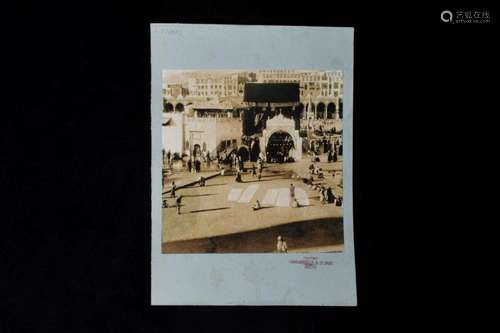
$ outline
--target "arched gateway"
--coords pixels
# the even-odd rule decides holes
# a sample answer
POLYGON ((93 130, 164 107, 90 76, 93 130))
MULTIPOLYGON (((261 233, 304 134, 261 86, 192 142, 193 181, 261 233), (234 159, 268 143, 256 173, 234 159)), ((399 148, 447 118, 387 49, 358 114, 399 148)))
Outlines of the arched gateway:
POLYGON ((295 129, 295 123, 293 119, 284 117, 282 114, 280 114, 267 121, 267 125, 262 134, 262 138, 260 142, 262 152, 264 150, 267 162, 278 161, 285 156, 291 157, 296 161, 300 160, 302 156, 302 139, 299 135, 299 131, 295 129))
POLYGON ((288 132, 282 131, 277 131, 270 135, 267 146, 267 160, 271 162, 280 162, 280 163, 285 161, 285 157, 290 157, 290 151, 294 149, 294 144, 293 140, 291 136, 288 132))

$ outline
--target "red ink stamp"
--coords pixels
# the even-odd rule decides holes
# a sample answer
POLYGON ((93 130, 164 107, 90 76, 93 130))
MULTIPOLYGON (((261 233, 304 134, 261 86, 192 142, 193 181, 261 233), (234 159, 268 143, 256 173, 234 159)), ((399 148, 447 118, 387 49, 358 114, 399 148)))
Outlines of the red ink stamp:
POLYGON ((291 264, 298 264, 303 265, 305 269, 317 269, 318 266, 332 266, 333 262, 331 261, 321 260, 320 261, 318 257, 311 257, 307 256, 302 259, 295 259, 289 260, 290 265, 291 264))

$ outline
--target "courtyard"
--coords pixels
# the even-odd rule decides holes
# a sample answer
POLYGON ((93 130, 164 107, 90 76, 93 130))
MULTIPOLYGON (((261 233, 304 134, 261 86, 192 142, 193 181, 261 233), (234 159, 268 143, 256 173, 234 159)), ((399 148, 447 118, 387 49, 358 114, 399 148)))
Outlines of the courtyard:
MULTIPOLYGON (((305 157, 298 161, 290 163, 266 163, 260 181, 249 172, 252 162, 245 162, 246 171, 242 175, 242 183, 235 182, 234 172, 227 172, 223 175, 214 167, 202 169, 201 173, 194 175, 182 170, 176 171, 170 175, 162 197, 167 201, 168 207, 163 209, 162 220, 162 253, 271 253, 275 251, 276 240, 279 235, 285 238, 290 252, 338 252, 343 250, 343 240, 342 207, 329 203, 322 203, 318 192, 302 180, 309 177, 310 158, 305 157), (169 192, 172 179, 179 188, 176 194, 182 196, 181 214, 177 214, 175 200, 169 192), (295 186, 295 194, 300 206, 293 208, 290 204, 290 184, 295 186), (205 186, 200 186, 196 182, 200 175, 208 179, 205 186), (252 208, 258 199, 262 208, 255 211, 252 208)), ((330 187, 336 196, 342 196, 342 156, 335 162, 326 162, 326 155, 322 155, 316 164, 323 170, 323 180, 314 175, 314 183, 330 187)))

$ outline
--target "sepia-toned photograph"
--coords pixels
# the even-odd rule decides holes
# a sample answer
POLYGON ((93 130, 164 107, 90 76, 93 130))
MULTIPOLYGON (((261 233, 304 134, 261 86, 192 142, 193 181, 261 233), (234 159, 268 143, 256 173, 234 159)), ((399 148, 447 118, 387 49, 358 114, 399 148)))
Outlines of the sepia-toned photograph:
POLYGON ((162 119, 162 253, 301 253, 342 252, 344 244, 343 207, 343 73, 339 70, 255 70, 162 70, 163 114, 162 119))

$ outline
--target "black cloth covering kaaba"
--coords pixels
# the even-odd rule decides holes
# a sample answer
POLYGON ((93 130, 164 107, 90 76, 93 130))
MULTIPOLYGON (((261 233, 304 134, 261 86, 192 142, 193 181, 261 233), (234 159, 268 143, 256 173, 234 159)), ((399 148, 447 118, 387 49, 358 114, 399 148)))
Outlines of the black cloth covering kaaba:
POLYGON ((244 96, 243 100, 246 102, 265 103, 296 103, 300 101, 299 83, 245 83, 244 96))

